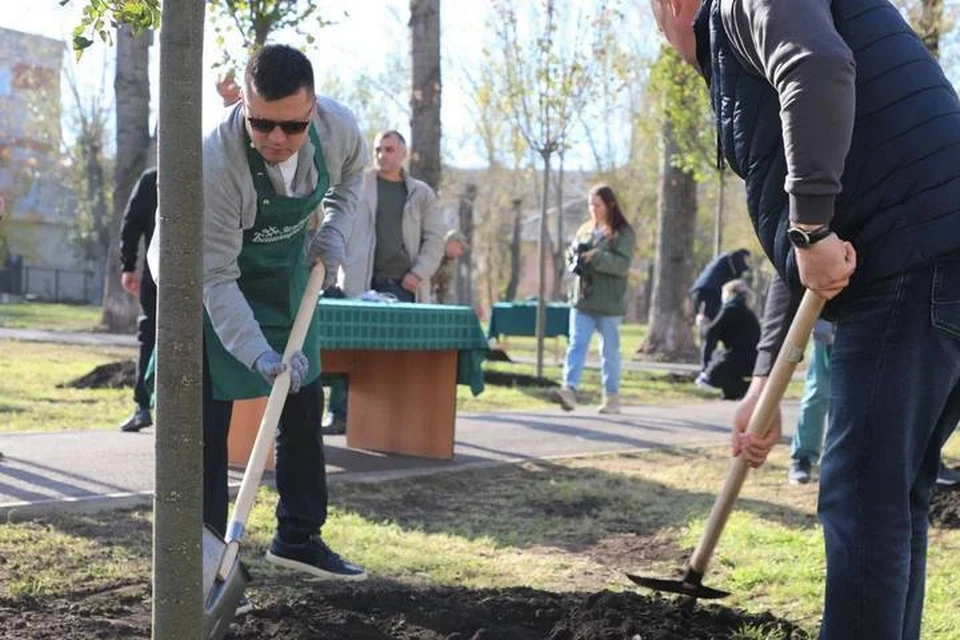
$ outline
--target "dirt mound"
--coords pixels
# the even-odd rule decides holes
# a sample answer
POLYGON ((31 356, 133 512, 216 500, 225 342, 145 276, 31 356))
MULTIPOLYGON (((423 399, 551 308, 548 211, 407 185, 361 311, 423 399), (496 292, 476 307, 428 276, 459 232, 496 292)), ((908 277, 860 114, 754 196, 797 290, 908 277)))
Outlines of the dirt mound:
POLYGON ((730 638, 746 625, 766 631, 770 638, 789 640, 808 638, 796 626, 767 615, 753 616, 714 605, 685 610, 672 600, 627 593, 561 594, 522 588, 475 590, 460 588, 420 588, 388 583, 373 583, 354 587, 324 587, 288 601, 276 601, 268 594, 256 593, 256 610, 236 623, 230 638, 237 640, 270 640, 276 638, 323 638, 329 640, 708 640, 730 638))
POLYGON ((116 388, 131 387, 135 385, 137 376, 136 363, 130 359, 117 362, 109 363, 95 367, 92 371, 72 381, 57 385, 58 388, 76 388, 80 389, 93 388, 116 388))
POLYGON ((960 529, 960 487, 946 487, 938 486, 935 491, 931 505, 930 516, 931 525, 938 528, 947 529, 960 529))

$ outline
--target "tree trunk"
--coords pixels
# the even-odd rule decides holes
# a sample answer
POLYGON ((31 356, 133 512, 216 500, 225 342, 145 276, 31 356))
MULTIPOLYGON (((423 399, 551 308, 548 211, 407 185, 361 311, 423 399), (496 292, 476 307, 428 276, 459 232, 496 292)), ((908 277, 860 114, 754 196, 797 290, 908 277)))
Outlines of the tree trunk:
POLYGON ((475 184, 467 184, 465 190, 460 199, 458 214, 460 231, 464 234, 470 248, 465 250, 457 262, 456 295, 456 299, 459 304, 473 305, 474 297, 472 258, 474 244, 474 209, 477 193, 477 188, 475 184))
POLYGON ((551 151, 547 149, 541 153, 543 164, 543 188, 541 214, 539 222, 538 245, 538 288, 536 322, 536 361, 535 374, 537 378, 541 378, 543 374, 543 358, 546 316, 545 302, 546 290, 546 264, 550 246, 547 222, 547 213, 549 197, 549 182, 551 159, 551 151))
POLYGON ((556 191, 557 214, 556 227, 556 243, 553 254, 553 265, 554 275, 552 296, 554 300, 560 299, 566 270, 565 257, 566 246, 564 235, 563 196, 564 162, 565 153, 561 152, 559 156, 556 191))
POLYGON ((202 57, 205 0, 163 0, 160 60, 159 164, 159 219, 160 259, 157 349, 157 428, 155 454, 153 640, 203 640, 202 527, 202 268, 201 264, 203 193, 202 188, 201 131, 202 57))
POLYGON ((668 117, 663 129, 664 145, 664 161, 659 208, 659 225, 654 279, 649 319, 649 332, 641 352, 671 361, 693 361, 697 356, 691 325, 684 312, 687 291, 693 279, 693 254, 697 204, 696 185, 693 175, 673 166, 673 157, 679 149, 668 117))
POLYGON ((139 311, 139 300, 123 291, 120 281, 120 229, 124 210, 133 187, 147 164, 146 154, 150 144, 149 122, 150 94, 148 67, 152 33, 147 32, 135 37, 131 27, 124 25, 119 27, 117 32, 115 85, 116 105, 116 162, 114 176, 113 215, 110 227, 110 241, 105 270, 102 322, 110 332, 126 332, 134 330, 139 311))
POLYGON ((440 0, 410 0, 410 25, 412 72, 411 111, 411 138, 410 169, 411 175, 425 182, 435 190, 439 188, 441 169, 441 121, 440 117, 441 99, 440 32, 440 0))
POLYGON ((510 249, 510 276, 504 294, 503 299, 507 301, 513 301, 516 297, 520 279, 521 263, 522 229, 522 199, 515 199, 512 201, 513 221, 513 228, 510 249))

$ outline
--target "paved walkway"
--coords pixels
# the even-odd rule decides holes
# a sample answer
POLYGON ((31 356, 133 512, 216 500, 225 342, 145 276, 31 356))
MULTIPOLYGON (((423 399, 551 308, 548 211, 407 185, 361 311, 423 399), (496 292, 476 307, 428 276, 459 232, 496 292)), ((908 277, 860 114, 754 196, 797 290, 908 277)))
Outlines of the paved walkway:
MULTIPOLYGON (((625 407, 620 416, 598 415, 590 406, 571 413, 551 408, 546 410, 461 414, 457 416, 454 459, 447 462, 347 448, 344 435, 325 438, 328 473, 332 483, 338 480, 381 480, 399 476, 420 475, 532 459, 549 459, 677 446, 693 446, 725 443, 729 437, 729 424, 735 403, 715 401, 688 405, 625 407)), ((25 517, 51 510, 93 510, 150 503, 154 484, 154 428, 135 434, 101 430, 0 435, 0 519, 25 517)), ((0 329, 0 339, 65 343, 135 347, 135 337, 109 334, 0 329)), ((784 404, 785 428, 795 423, 796 403, 784 404)), ((662 364, 629 362, 630 368, 651 364, 651 368, 671 370, 662 364)), ((234 487, 238 486, 241 470, 231 472, 234 487)), ((684 371, 682 364, 672 370, 684 371)))
MULTIPOLYGON (((734 404, 718 401, 670 407, 625 407, 622 416, 600 416, 587 407, 569 414, 553 408, 545 411, 462 414, 458 416, 454 460, 442 461, 348 449, 343 436, 325 438, 328 468, 330 480, 382 480, 400 476, 427 474, 529 459, 548 459, 675 446, 691 446, 726 443, 734 404)), ((93 510, 150 503, 154 482, 154 431, 151 427, 135 435, 111 430, 0 435, 0 450, 5 456, 0 462, 0 518, 21 518, 51 510, 93 510)), ((796 413, 795 403, 785 405, 785 424, 792 424, 796 413)), ((233 473, 233 482, 239 482, 240 470, 233 473)))

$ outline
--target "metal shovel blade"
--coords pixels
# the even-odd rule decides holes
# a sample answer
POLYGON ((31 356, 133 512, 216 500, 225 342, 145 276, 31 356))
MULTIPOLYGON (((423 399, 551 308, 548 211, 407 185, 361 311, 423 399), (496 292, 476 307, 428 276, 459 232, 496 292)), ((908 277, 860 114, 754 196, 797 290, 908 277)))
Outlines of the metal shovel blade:
POLYGON ((203 533, 203 573, 205 638, 209 640, 221 640, 226 634, 235 616, 237 606, 251 578, 247 570, 239 560, 235 560, 225 580, 221 581, 217 579, 217 573, 227 544, 209 527, 205 525, 203 533))
POLYGON ((638 585, 657 591, 662 592, 679 594, 697 599, 714 599, 726 597, 730 593, 704 586, 693 576, 689 576, 689 571, 683 580, 667 580, 627 574, 628 578, 638 585))

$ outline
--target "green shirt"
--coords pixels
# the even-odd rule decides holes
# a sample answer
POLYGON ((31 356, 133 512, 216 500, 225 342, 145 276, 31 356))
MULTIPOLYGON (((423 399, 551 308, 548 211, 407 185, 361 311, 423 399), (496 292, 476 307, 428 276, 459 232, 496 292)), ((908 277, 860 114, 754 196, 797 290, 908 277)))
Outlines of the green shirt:
POLYGON ((407 195, 406 186, 403 181, 392 181, 377 177, 376 242, 373 277, 385 277, 400 281, 410 268, 411 260, 403 244, 402 221, 407 195))

